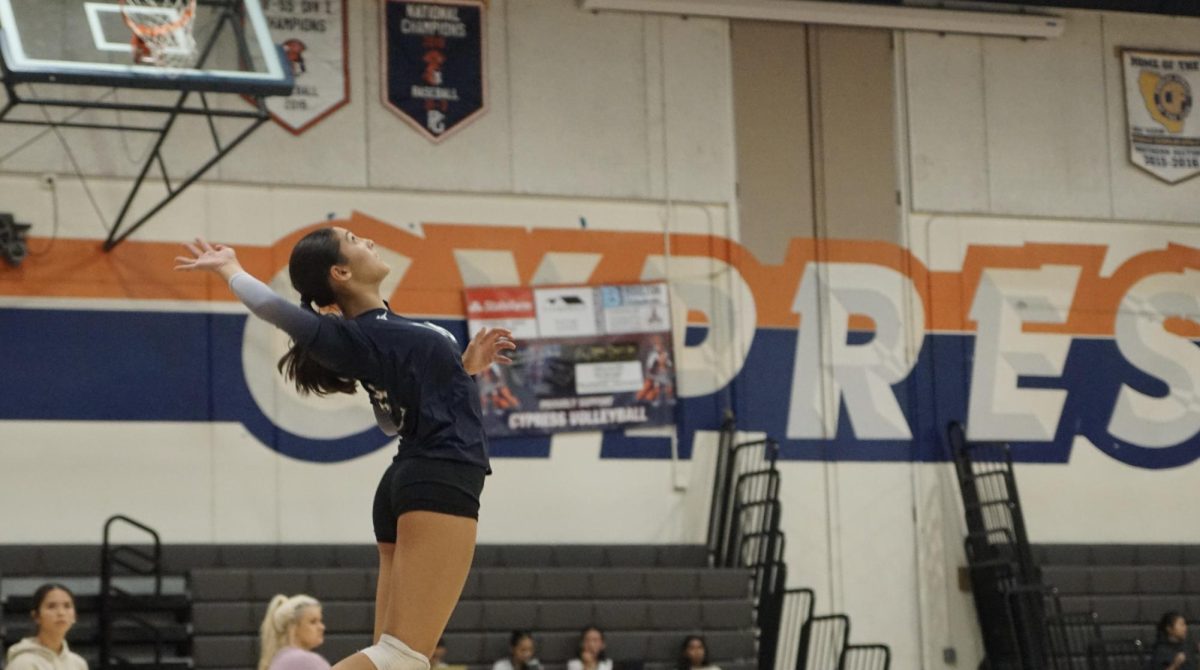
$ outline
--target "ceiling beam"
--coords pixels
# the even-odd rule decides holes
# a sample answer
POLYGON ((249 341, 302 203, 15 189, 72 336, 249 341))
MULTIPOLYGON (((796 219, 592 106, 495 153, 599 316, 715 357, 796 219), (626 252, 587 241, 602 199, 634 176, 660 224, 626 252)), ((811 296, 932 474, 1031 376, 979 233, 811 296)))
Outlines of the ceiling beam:
POLYGON ((1065 20, 1059 16, 1010 11, 983 11, 939 9, 807 0, 580 0, 581 7, 586 10, 656 14, 866 27, 946 33, 1049 39, 1058 37, 1064 32, 1065 20))

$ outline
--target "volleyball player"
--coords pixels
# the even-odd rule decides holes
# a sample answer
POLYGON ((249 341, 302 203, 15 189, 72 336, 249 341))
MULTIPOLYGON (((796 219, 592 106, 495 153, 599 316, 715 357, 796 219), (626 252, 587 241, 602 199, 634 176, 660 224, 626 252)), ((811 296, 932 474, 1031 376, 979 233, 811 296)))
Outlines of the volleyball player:
POLYGON ((495 363, 512 363, 505 353, 516 348, 507 329, 482 329, 462 352, 451 334, 438 326, 401 317, 388 309, 379 288, 389 271, 371 241, 336 226, 315 230, 301 239, 291 251, 289 277, 301 296, 301 306, 290 303, 242 269, 232 248, 198 239, 176 262, 176 270, 202 270, 218 273, 253 314, 288 332, 293 342, 278 368, 304 394, 354 393, 359 384, 366 390, 381 429, 400 438, 398 453, 378 484, 372 515, 380 560, 376 599, 375 644, 339 662, 333 670, 424 670, 460 596, 474 553, 480 494, 490 468, 482 426, 478 392, 472 377, 495 363), (342 316, 319 315, 314 308, 337 307, 342 316))

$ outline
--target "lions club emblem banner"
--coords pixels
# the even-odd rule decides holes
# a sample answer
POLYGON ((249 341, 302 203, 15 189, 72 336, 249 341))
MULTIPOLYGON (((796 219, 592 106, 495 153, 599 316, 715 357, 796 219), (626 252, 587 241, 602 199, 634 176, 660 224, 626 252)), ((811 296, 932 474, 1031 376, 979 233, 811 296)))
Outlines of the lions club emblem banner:
POLYGON ((672 424, 675 417, 676 391, 668 288, 664 282, 651 284, 540 288, 476 288, 465 290, 468 324, 472 334, 484 327, 510 328, 519 344, 511 366, 494 365, 477 377, 485 430, 490 437, 545 434, 564 431, 602 430, 672 424))
POLYGON ((1200 120, 1192 115, 1195 92, 1200 89, 1200 54, 1165 53, 1145 51, 1125 50, 1123 54, 1126 101, 1131 162, 1168 183, 1175 184, 1200 173, 1200 120))
POLYGON ((291 66, 296 88, 290 96, 267 97, 265 104, 273 119, 294 134, 299 135, 347 103, 350 95, 348 78, 346 0, 263 0, 263 9, 274 41, 281 46, 286 57, 285 66, 291 66))
POLYGON ((438 0, 419 2, 407 0, 386 0, 383 4, 383 103, 432 142, 438 142, 467 124, 485 111, 484 6, 477 0, 438 0))

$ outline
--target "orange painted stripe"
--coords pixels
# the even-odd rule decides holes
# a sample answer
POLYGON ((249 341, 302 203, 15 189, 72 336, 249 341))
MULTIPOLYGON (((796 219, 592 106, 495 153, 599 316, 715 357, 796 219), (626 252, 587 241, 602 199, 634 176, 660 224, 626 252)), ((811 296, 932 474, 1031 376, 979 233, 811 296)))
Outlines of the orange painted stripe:
MULTIPOLYGON (((1200 267, 1200 250, 1176 245, 1132 257, 1110 277, 1099 276, 1106 249, 1104 245, 1030 244, 1020 247, 971 246, 959 272, 930 271, 903 247, 884 241, 792 239, 781 264, 763 264, 737 242, 711 235, 672 234, 670 240, 672 255, 710 258, 734 266, 754 293, 758 327, 795 328, 801 324, 792 307, 804 270, 810 262, 857 263, 886 267, 910 278, 925 307, 927 330, 969 332, 977 327, 969 318, 971 302, 984 272, 990 269, 1033 269, 1051 264, 1079 266, 1080 280, 1068 320, 1062 324, 1027 324, 1027 331, 1111 336, 1116 310, 1129 287, 1147 275, 1200 267)), ((293 232, 268 247, 237 246, 239 259, 248 271, 262 278, 272 277, 286 265, 293 244, 309 231, 325 225, 343 225, 410 259, 410 266, 390 299, 399 311, 420 315, 464 315, 463 284, 454 252, 461 249, 511 251, 520 281, 528 286, 547 252, 575 252, 601 255, 590 283, 638 283, 648 259, 665 253, 663 236, 653 233, 551 229, 434 223, 422 225, 423 236, 357 212, 348 219, 315 224, 293 232)), ((48 254, 29 257, 19 269, 0 265, 0 296, 233 301, 232 294, 210 273, 183 273, 172 270, 173 260, 183 249, 172 243, 126 241, 111 253, 102 252, 98 241, 33 238, 29 245, 35 253, 50 246, 48 254)), ((1167 324, 1172 333, 1200 337, 1200 324, 1176 318, 1167 324)), ((874 326, 865 316, 852 316, 850 328, 868 330, 874 326)), ((703 312, 691 310, 688 323, 706 324, 703 312)))

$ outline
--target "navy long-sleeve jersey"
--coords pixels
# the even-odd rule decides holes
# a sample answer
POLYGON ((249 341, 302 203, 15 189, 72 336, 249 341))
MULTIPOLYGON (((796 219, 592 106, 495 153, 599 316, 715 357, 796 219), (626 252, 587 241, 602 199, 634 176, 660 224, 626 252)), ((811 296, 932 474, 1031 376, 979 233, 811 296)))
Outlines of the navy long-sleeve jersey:
POLYGON ((339 374, 359 381, 366 388, 382 429, 401 438, 397 458, 420 457, 466 462, 490 471, 477 386, 463 366, 458 344, 449 332, 433 324, 411 320, 383 308, 365 312, 352 319, 318 315, 284 300, 263 283, 241 272, 230 280, 230 287, 254 314, 284 330, 300 345, 306 346, 317 361, 339 374))

